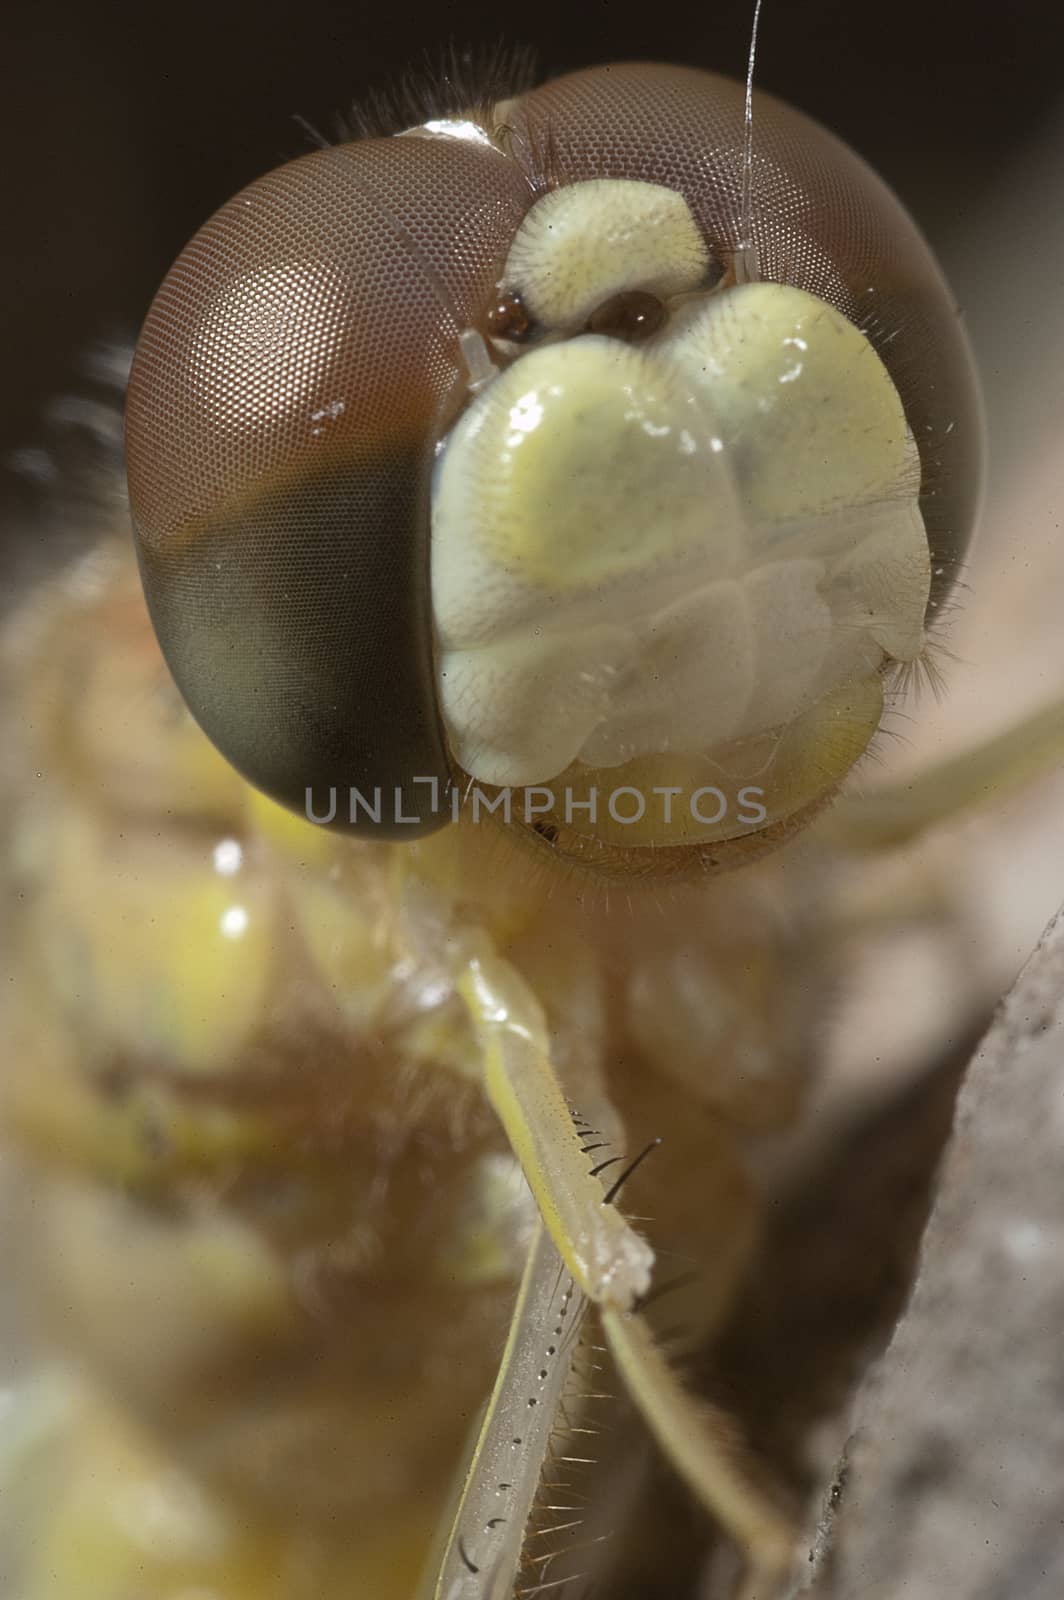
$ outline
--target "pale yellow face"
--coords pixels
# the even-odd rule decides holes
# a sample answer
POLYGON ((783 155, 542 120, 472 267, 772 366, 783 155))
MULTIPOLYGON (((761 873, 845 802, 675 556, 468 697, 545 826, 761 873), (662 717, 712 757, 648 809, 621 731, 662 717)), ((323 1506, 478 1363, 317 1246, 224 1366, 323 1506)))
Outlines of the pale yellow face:
POLYGON ((711 260, 683 196, 651 183, 601 179, 552 191, 532 207, 514 239, 501 287, 518 295, 536 334, 526 350, 500 344, 498 374, 481 384, 442 447, 433 483, 432 582, 440 700, 452 753, 473 780, 497 786, 556 786, 555 814, 596 788, 674 789, 673 801, 649 805, 637 821, 596 817, 598 834, 635 847, 730 838, 756 825, 770 827, 829 793, 863 750, 881 717, 883 669, 921 655, 931 576, 928 542, 918 504, 919 460, 896 388, 870 342, 842 314, 803 290, 768 282, 735 284, 711 260), (659 302, 650 333, 625 339, 587 330, 601 307, 634 290, 659 302), (707 787, 726 797, 723 815, 718 801, 688 799, 707 787), (761 792, 742 812, 737 793, 750 785, 761 792))

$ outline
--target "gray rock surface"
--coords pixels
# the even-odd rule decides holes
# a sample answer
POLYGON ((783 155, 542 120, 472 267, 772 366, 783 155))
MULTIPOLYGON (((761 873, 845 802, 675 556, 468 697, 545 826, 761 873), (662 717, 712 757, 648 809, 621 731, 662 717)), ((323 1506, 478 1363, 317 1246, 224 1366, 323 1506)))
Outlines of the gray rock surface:
POLYGON ((848 1470, 837 1519, 834 1571, 825 1593, 835 1600, 1058 1600, 1064 1592, 1064 912, 1052 922, 978 1049, 958 1098, 957 1115, 909 1304, 881 1361, 869 1375, 858 1397, 848 1470))

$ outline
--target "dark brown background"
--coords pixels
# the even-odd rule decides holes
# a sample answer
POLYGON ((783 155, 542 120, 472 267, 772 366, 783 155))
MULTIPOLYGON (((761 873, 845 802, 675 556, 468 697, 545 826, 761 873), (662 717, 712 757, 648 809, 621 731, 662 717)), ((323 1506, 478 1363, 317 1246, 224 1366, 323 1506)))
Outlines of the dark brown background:
MULTIPOLYGON (((333 0, 192 0, 169 8, 57 0, 45 7, 13 9, 0 26, 3 218, 0 252, 0 325, 4 380, 0 388, 0 472, 11 449, 33 441, 47 398, 75 380, 78 353, 94 336, 135 331, 157 283, 188 237, 218 204, 257 173, 309 147, 294 113, 323 128, 361 92, 452 40, 461 45, 506 37, 530 44, 547 72, 607 59, 656 57, 744 72, 752 0, 625 6, 585 0, 535 5, 337 3, 333 0)), ((899 188, 934 242, 964 223, 1012 153, 1034 135, 1064 91, 1049 0, 878 0, 765 0, 758 82, 821 118, 854 144, 899 188)))

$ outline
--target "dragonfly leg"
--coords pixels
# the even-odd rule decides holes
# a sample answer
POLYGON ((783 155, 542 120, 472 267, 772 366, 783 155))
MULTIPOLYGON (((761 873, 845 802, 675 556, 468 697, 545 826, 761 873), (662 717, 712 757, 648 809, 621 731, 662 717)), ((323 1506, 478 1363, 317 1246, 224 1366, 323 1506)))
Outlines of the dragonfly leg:
POLYGON ((500 1118, 534 1196, 545 1225, 577 1287, 596 1304, 628 1308, 648 1289, 654 1254, 613 1205, 610 1196, 616 1168, 600 1173, 596 1154, 585 1149, 586 1129, 568 1102, 551 1058, 547 1028, 539 1002, 515 970, 491 950, 479 949, 470 958, 457 984, 473 1019, 482 1052, 486 1093, 500 1118))

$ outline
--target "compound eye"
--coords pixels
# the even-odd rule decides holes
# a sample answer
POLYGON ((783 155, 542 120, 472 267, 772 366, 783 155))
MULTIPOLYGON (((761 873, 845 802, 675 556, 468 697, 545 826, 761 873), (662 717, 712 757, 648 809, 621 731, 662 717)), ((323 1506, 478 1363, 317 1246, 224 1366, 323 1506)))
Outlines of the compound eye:
POLYGON ((287 164, 256 182, 219 211, 189 244, 162 286, 141 333, 128 394, 127 445, 131 504, 147 600, 168 664, 194 715, 225 756, 255 785, 299 812, 350 825, 352 790, 366 802, 354 806, 354 826, 408 838, 447 819, 439 798, 452 770, 437 702, 429 576, 430 478, 434 444, 466 392, 459 336, 482 319, 530 196, 523 173, 485 139, 394 137, 339 146, 287 164))

